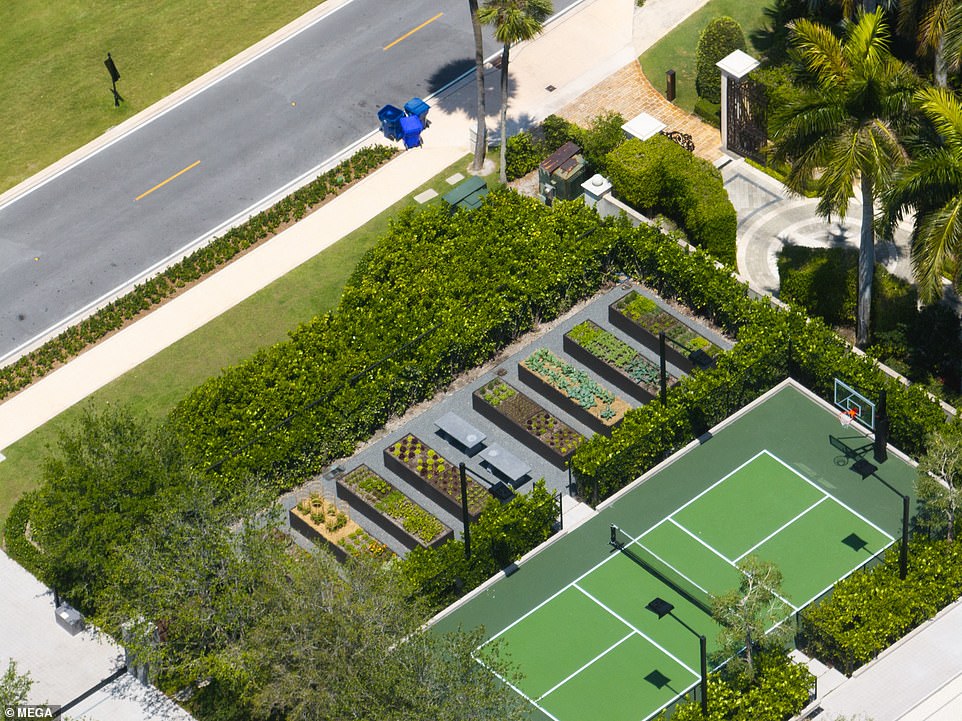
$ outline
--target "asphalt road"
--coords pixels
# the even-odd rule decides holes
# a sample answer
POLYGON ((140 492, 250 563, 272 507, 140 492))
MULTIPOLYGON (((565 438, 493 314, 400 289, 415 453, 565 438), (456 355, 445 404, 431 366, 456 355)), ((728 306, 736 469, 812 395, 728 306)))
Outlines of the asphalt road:
MULTIPOLYGON (((376 111, 387 102, 399 106, 412 97, 425 97, 473 66, 473 38, 465 0, 415 0, 405 3, 353 0, 290 39, 59 176, 0 209, 0 362, 14 356, 24 347, 210 235, 232 219, 246 217, 258 204, 377 127, 376 111)), ((487 36, 484 54, 489 55, 499 47, 487 36)))

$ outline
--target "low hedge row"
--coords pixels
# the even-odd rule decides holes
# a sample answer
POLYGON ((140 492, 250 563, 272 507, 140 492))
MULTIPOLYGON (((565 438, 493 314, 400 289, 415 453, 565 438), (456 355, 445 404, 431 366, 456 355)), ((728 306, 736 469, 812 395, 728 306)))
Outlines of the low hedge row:
POLYGON ((905 580, 899 579, 898 545, 893 546, 886 554, 882 563, 869 570, 856 573, 838 582, 827 599, 804 610, 801 615, 800 644, 809 653, 849 674, 875 657, 894 642, 936 614, 939 610, 962 596, 962 544, 924 539, 910 542, 908 572, 905 580))
POLYGON ((243 251, 268 238, 285 225, 301 219, 320 203, 339 192, 349 184, 369 174, 396 154, 396 147, 374 146, 361 149, 350 158, 244 223, 230 230, 159 274, 139 285, 126 295, 108 304, 90 316, 11 364, 0 369, 0 400, 39 379, 57 365, 65 362, 134 318, 175 294, 182 288, 219 268, 243 251))
POLYGON ((719 261, 730 266, 735 266, 737 216, 725 189, 720 172, 708 162, 696 156, 665 136, 658 134, 646 140, 631 139, 613 150, 607 157, 607 173, 615 195, 626 203, 646 214, 663 214, 680 226, 692 244, 709 252, 719 261))
MULTIPOLYGON (((710 673, 708 681, 708 715, 703 714, 700 702, 686 702, 676 707, 670 716, 671 721, 784 721, 798 714, 810 700, 810 693, 816 680, 806 666, 794 663, 786 654, 769 652, 757 655, 757 666, 754 678, 750 681, 744 678, 727 678, 721 673, 710 673)), ((666 715, 662 714, 657 721, 667 721, 666 715)))

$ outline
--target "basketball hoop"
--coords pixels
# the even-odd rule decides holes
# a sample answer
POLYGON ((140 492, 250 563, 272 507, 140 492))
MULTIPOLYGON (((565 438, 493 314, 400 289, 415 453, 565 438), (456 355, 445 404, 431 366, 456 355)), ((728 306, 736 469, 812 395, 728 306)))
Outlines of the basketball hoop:
POLYGON ((847 410, 844 410, 839 413, 839 422, 844 427, 849 427, 858 415, 858 409, 854 407, 847 410))

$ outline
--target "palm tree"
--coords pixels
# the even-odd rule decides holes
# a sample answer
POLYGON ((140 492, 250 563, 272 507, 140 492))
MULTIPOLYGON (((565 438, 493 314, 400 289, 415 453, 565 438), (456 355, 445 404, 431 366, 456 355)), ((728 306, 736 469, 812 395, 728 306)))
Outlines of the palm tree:
POLYGON ((791 164, 785 185, 798 194, 813 183, 820 197, 817 210, 820 215, 845 217, 857 181, 861 188, 862 216, 859 259, 856 343, 861 346, 868 342, 875 254, 873 221, 876 190, 886 184, 895 168, 904 162, 905 153, 894 123, 905 115, 916 80, 908 68, 889 53, 889 31, 881 11, 859 14, 855 22, 846 22, 844 39, 837 38, 827 27, 800 18, 790 26, 791 45, 801 68, 800 76, 810 78, 810 83, 773 113, 773 154, 776 160, 791 164))
POLYGON ((508 69, 510 45, 531 39, 542 31, 544 21, 553 13, 552 0, 487 0, 478 13, 481 23, 495 26, 495 39, 503 44, 501 61, 500 160, 500 181, 506 183, 507 106, 509 97, 508 90, 508 69))
POLYGON ((940 88, 928 88, 918 92, 917 99, 924 115, 933 125, 938 136, 935 140, 924 138, 915 158, 897 172, 890 187, 882 194, 885 227, 891 229, 911 207, 915 212, 912 240, 912 265, 920 296, 926 302, 937 300, 942 294, 942 278, 953 260, 962 260, 962 103, 950 91, 940 88))
POLYGON ((478 0, 468 0, 469 7, 472 23, 475 47, 476 84, 477 90, 477 118, 475 152, 471 169, 478 173, 483 168, 486 151, 486 119, 485 96, 484 61, 482 29, 479 17, 479 9, 478 0))
POLYGON ((918 44, 918 56, 925 56, 930 52, 934 53, 934 75, 937 86, 945 88, 948 84, 948 72, 950 68, 958 68, 962 54, 962 2, 958 0, 902 0, 899 9, 899 28, 902 33, 915 36, 918 44))

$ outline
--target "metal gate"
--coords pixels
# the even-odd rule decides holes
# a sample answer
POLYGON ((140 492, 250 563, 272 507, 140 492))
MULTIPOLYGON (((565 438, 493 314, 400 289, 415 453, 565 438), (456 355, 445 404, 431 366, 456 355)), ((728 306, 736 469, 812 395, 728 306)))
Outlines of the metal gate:
POLYGON ((728 76, 727 97, 727 148, 732 151, 761 163, 765 161, 762 151, 767 139, 767 99, 764 86, 748 78, 740 80, 728 76))

